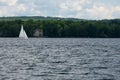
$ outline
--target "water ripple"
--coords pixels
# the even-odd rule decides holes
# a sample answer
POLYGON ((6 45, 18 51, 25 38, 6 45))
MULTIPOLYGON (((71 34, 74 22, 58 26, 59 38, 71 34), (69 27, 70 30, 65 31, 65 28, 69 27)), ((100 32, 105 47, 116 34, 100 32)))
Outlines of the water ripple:
POLYGON ((120 49, 120 39, 90 39, 86 38, 82 39, 78 38, 77 39, 73 38, 60 38, 62 39, 56 38, 34 38, 27 40, 21 40, 16 38, 12 39, 8 38, 4 39, 5 38, 1 38, 0 41, 0 80, 120 80, 120 53, 119 55, 120 49))

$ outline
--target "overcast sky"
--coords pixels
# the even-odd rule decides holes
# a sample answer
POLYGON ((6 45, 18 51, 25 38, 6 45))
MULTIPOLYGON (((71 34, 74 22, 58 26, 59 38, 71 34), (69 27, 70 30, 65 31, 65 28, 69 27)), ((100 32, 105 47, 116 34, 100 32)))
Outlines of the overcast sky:
POLYGON ((62 17, 70 17, 84 19, 107 19, 120 18, 120 0, 0 0, 0 17, 7 16, 45 16, 62 17))

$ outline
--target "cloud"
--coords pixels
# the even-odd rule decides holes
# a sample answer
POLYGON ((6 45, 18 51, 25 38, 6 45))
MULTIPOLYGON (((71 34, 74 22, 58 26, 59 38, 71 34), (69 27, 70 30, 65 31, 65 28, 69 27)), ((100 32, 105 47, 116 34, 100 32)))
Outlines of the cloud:
POLYGON ((116 18, 120 18, 120 4, 119 6, 120 0, 117 0, 113 2, 113 0, 29 0, 31 1, 27 0, 0 0, 0 16, 50 16, 69 17, 79 18, 88 19, 103 19, 116 18))
POLYGON ((5 4, 5 7, 3 4, 2 6, 0 5, 0 9, 1 7, 0 12, 0 16, 26 16, 29 15, 27 16, 32 15, 30 16, 35 15, 40 15, 40 11, 39 11, 35 9, 35 5, 31 2, 27 0, 0 0, 0 4, 1 3, 1 2, 5 4))
POLYGON ((61 9, 64 10, 79 11, 80 11, 82 7, 82 4, 81 4, 83 0, 81 1, 77 0, 73 1, 72 0, 68 0, 64 3, 61 3, 60 6, 61 9))
POLYGON ((62 3, 59 5, 60 9, 60 14, 64 15, 64 17, 71 17, 80 18, 82 14, 82 12, 84 9, 84 4, 88 5, 89 3, 90 5, 90 0, 66 0, 66 1, 62 3))
MULTIPOLYGON (((100 5, 96 6, 98 5, 95 5, 91 8, 86 9, 86 13, 89 14, 90 18, 101 19, 109 19, 118 18, 113 15, 116 13, 120 13, 120 6, 113 6, 109 7, 111 6, 100 5)), ((118 16, 118 15, 117 14, 117 16, 118 16)))
POLYGON ((5 3, 11 6, 11 5, 15 5, 17 1, 18 0, 0 0, 0 2, 5 3))
POLYGON ((109 9, 104 6, 95 6, 97 5, 93 6, 92 8, 88 9, 86 9, 86 12, 90 15, 91 19, 92 17, 99 18, 112 18, 111 11, 110 13, 109 9))

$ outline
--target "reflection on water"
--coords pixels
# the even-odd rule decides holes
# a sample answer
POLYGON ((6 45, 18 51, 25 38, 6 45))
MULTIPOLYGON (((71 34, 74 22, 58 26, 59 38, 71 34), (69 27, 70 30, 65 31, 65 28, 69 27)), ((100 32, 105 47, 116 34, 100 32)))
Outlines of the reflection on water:
POLYGON ((14 38, 13 39, 7 38, 1 38, 0 41, 0 80, 120 80, 120 39, 84 39, 76 38, 78 39, 72 38, 42 38, 23 40, 18 39, 14 38))

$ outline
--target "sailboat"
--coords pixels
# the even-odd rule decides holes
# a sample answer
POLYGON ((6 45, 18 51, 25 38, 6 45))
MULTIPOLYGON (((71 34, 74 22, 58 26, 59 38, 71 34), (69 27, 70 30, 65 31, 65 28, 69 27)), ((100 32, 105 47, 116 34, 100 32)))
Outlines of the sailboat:
POLYGON ((19 36, 19 38, 28 39, 28 37, 24 29, 23 30, 23 26, 22 24, 19 36))

